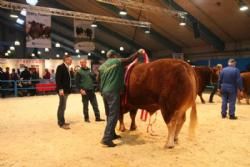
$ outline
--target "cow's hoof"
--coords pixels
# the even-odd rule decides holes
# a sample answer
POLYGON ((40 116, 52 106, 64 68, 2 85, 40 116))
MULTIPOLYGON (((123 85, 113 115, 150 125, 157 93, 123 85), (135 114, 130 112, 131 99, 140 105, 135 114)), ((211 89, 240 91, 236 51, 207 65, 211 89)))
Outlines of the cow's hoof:
POLYGON ((134 131, 138 128, 135 126, 131 126, 130 129, 130 131, 134 131))
POLYGON ((165 148, 168 149, 173 149, 174 148, 174 144, 172 145, 167 145, 169 144, 165 145, 165 148))
POLYGON ((120 126, 119 131, 124 132, 126 131, 126 128, 125 127, 121 127, 120 126))

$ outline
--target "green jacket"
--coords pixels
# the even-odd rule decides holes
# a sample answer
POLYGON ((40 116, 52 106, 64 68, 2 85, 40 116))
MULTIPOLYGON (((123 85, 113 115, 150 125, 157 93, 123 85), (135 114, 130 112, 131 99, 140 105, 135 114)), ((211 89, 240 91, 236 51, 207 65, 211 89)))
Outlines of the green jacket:
POLYGON ((94 89, 93 78, 93 74, 91 73, 89 68, 82 68, 77 72, 76 77, 76 87, 79 89, 88 90, 92 90, 94 89))
POLYGON ((105 62, 99 67, 100 83, 100 89, 102 93, 109 92, 119 93, 123 91, 124 87, 124 67, 120 59, 114 58, 110 58, 112 59, 109 59, 105 62))

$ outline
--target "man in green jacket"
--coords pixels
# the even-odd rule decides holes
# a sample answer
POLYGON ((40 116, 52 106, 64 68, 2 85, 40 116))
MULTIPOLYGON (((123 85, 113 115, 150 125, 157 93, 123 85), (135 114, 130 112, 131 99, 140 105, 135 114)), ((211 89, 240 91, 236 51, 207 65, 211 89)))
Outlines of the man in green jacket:
POLYGON ((93 108, 95 115, 96 121, 104 121, 104 119, 101 119, 100 116, 100 111, 99 111, 96 97, 94 89, 93 78, 94 77, 90 70, 87 66, 87 60, 83 59, 79 61, 81 62, 80 63, 81 67, 79 71, 77 72, 76 77, 76 85, 80 92, 82 96, 83 109, 83 113, 85 122, 90 122, 89 118, 88 107, 89 100, 93 108))
POLYGON ((99 74, 98 79, 100 82, 100 90, 102 94, 104 102, 106 112, 107 116, 107 124, 105 129, 104 136, 101 142, 102 144, 107 146, 110 147, 116 147, 116 143, 115 145, 112 140, 116 139, 121 137, 118 135, 116 135, 115 131, 116 123, 117 123, 120 111, 120 95, 123 90, 124 86, 124 67, 135 60, 138 56, 143 54, 145 51, 142 49, 138 50, 138 51, 127 58, 117 58, 120 56, 113 50, 111 50, 107 52, 107 56, 108 60, 103 63, 99 68, 99 74))

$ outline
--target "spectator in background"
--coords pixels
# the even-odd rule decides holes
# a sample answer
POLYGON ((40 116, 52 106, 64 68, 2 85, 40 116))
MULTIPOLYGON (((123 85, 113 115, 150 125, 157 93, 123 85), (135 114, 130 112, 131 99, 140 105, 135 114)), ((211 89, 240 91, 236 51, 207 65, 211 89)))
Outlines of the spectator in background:
POLYGON ((50 78, 52 81, 53 83, 55 80, 55 70, 53 68, 51 71, 51 77, 50 78))
MULTIPOLYGON (((4 80, 4 73, 2 68, 0 66, 0 81, 4 80)), ((0 92, 3 99, 5 96, 5 92, 2 90, 0 92)), ((3 87, 4 83, 2 82, 0 82, 0 89, 3 89, 3 87)))
MULTIPOLYGON (((218 83, 214 83, 213 86, 214 86, 212 91, 210 95, 209 102, 209 103, 213 103, 213 98, 215 94, 217 91, 218 87, 218 83)), ((217 64, 216 67, 215 66, 217 72, 216 73, 217 75, 215 76, 219 76, 223 67, 222 64, 217 64)), ((217 77, 216 79, 218 79, 217 77)))
POLYGON ((24 71, 21 72, 20 78, 23 80, 30 80, 31 79, 31 75, 29 70, 28 67, 25 67, 24 71))
POLYGON ((72 87, 72 91, 73 93, 77 92, 76 88, 75 87, 75 71, 72 66, 70 69, 70 71, 71 83, 72 87))
POLYGON ((228 63, 228 67, 225 68, 221 71, 218 84, 218 91, 221 93, 222 97, 222 108, 221 106, 222 111, 221 112, 222 118, 226 118, 227 114, 228 102, 229 104, 229 119, 230 119, 234 120, 238 118, 235 115, 235 106, 237 94, 237 90, 239 89, 240 91, 240 93, 241 97, 243 95, 242 90, 243 86, 242 85, 242 80, 240 76, 240 72, 239 69, 236 68, 236 61, 233 59, 229 59, 228 63))
MULTIPOLYGON (((34 69, 31 69, 31 81, 32 79, 31 83, 34 88, 35 88, 35 85, 40 82, 38 81, 39 79, 39 75, 37 71, 36 72, 36 68, 32 68, 34 69)), ((33 89, 30 91, 31 95, 35 95, 36 94, 36 90, 34 89, 33 89)))
POLYGON ((20 69, 17 69, 17 74, 19 79, 20 79, 20 75, 21 75, 20 69))
POLYGON ((47 70, 49 69, 45 69, 45 73, 43 77, 43 79, 50 79, 51 77, 51 75, 49 71, 47 70))
POLYGON ((15 69, 12 69, 12 73, 10 74, 10 78, 11 80, 15 80, 15 81, 19 79, 18 74, 17 74, 15 69))

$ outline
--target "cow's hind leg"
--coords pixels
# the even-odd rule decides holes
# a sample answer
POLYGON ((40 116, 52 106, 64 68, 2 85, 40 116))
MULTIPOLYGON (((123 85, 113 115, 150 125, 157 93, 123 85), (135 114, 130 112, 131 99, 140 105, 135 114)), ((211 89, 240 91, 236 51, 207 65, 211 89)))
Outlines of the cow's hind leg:
POLYGON ((177 143, 178 143, 178 136, 184 123, 186 119, 186 116, 185 111, 182 116, 178 119, 177 123, 176 128, 174 139, 174 142, 177 143))
POLYGON ((130 130, 132 131, 136 130, 137 126, 136 127, 135 119, 137 111, 138 110, 130 110, 131 123, 130 130))
POLYGON ((177 120, 174 118, 173 117, 169 123, 167 123, 168 131, 168 133, 167 142, 165 147, 168 148, 174 148, 175 143, 174 142, 175 135, 177 123, 177 120))
POLYGON ((124 115, 122 111, 119 117, 120 126, 119 127, 119 131, 125 132, 124 131, 126 130, 124 122, 124 115))

